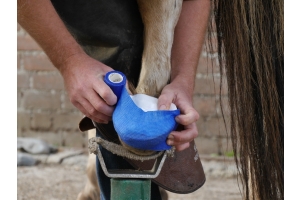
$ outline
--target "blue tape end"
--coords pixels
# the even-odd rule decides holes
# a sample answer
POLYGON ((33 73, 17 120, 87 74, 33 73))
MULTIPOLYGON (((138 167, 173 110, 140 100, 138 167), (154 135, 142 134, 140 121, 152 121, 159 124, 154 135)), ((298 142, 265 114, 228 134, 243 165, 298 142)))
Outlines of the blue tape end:
POLYGON ((180 110, 167 110, 149 111, 145 112, 135 104, 129 95, 125 87, 121 91, 120 97, 113 114, 113 121, 114 127, 119 136, 123 142, 132 147, 143 150, 151 150, 158 151, 167 150, 171 148, 166 142, 167 138, 171 131, 175 130, 179 124, 175 121, 175 117, 180 114, 180 110))
POLYGON ((126 84, 126 77, 122 72, 118 71, 111 71, 105 74, 104 81, 112 90, 117 97, 117 99, 119 99, 121 95, 122 91, 126 84))

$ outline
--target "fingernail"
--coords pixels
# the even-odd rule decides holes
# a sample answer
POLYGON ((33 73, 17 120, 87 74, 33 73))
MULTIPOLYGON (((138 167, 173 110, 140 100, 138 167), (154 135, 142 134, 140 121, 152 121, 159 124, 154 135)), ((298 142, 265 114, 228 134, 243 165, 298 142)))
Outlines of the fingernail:
POLYGON ((159 108, 159 110, 168 110, 165 108, 168 108, 164 105, 161 105, 159 108))
POLYGON ((173 141, 171 140, 167 140, 167 144, 171 146, 173 143, 173 141))
POLYGON ((174 139, 174 137, 171 133, 168 137, 168 139, 174 139))

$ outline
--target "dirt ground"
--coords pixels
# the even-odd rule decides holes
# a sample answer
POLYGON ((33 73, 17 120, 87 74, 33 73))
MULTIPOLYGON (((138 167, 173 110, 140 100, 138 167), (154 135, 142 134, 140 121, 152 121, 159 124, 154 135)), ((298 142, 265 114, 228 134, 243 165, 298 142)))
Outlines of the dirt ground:
MULTIPOLYGON (((18 200, 75 200, 78 194, 84 186, 86 179, 84 164, 79 165, 69 165, 55 164, 51 165, 41 164, 33 167, 18 167, 17 172, 17 176, 18 200)), ((221 161, 204 161, 203 159, 202 163, 206 173, 206 183, 199 189, 193 193, 181 195, 168 192, 169 200, 238 200, 242 199, 237 182, 236 176, 232 176, 225 173, 220 173, 220 168, 225 169, 227 164, 221 161), (219 170, 212 170, 218 168, 219 170)))

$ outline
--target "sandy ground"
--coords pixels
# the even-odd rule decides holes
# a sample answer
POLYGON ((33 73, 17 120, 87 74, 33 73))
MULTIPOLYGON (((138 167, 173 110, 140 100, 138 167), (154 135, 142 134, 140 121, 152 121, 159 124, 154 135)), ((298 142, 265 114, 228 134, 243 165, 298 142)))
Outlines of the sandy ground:
MULTIPOLYGON (((86 180, 85 171, 85 163, 82 161, 72 165, 54 164, 42 164, 31 167, 18 167, 17 172, 17 178, 18 200, 75 200, 78 194, 84 186, 86 180)), ((238 200, 242 199, 240 193, 235 174, 229 169, 234 166, 232 162, 228 164, 227 162, 212 160, 201 160, 207 177, 206 183, 199 189, 193 193, 181 195, 168 192, 169 200, 238 200)))

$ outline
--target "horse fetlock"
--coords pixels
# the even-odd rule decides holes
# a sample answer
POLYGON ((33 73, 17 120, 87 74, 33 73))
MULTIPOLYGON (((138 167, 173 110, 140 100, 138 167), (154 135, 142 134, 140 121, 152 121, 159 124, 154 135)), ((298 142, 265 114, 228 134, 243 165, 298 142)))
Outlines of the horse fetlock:
POLYGON ((158 70, 157 68, 155 69, 149 70, 149 68, 145 68, 148 70, 144 70, 140 77, 140 79, 138 85, 136 89, 137 93, 141 93, 149 95, 154 97, 158 97, 161 93, 163 88, 166 86, 169 81, 170 77, 170 70, 166 69, 167 70, 158 70), (152 70, 152 74, 151 72, 152 70))

